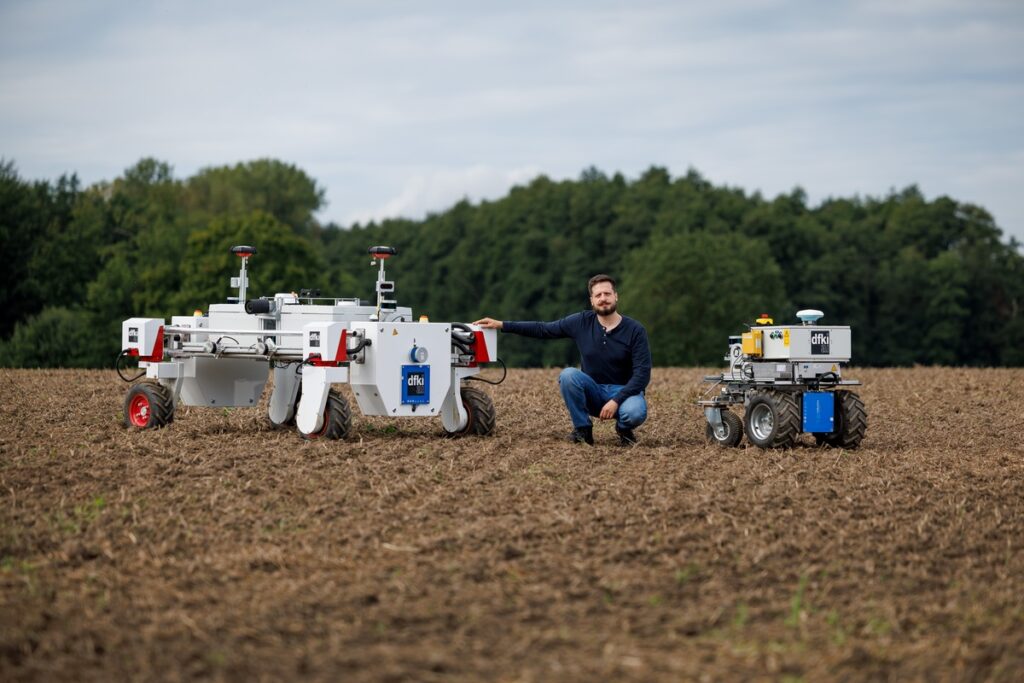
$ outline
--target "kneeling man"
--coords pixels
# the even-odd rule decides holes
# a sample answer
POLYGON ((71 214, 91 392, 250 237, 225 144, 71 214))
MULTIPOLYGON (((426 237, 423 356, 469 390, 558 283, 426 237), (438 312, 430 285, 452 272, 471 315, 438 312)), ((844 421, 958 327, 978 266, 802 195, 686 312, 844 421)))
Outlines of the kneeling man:
POLYGON ((582 370, 567 367, 559 377, 560 388, 574 427, 570 437, 573 442, 594 445, 590 416, 616 420, 616 431, 623 446, 636 444, 634 430, 646 420, 647 412, 644 392, 650 380, 651 358, 646 329, 638 322, 617 312, 618 297, 613 278, 602 273, 591 278, 588 285, 592 310, 573 314, 553 322, 506 321, 484 318, 473 323, 479 326, 540 339, 573 338, 582 356, 582 370))

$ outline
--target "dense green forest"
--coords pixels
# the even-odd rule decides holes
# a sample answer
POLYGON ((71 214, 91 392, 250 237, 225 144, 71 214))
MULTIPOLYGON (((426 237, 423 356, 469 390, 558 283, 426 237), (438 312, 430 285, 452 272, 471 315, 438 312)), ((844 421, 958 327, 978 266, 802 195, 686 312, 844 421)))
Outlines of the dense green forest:
MULTIPOLYGON (((729 334, 736 334, 763 311, 790 322, 798 308, 822 308, 825 323, 852 325, 855 365, 1024 365, 1024 260, 1018 242, 1006 240, 986 210, 943 196, 929 202, 915 186, 880 198, 834 198, 812 207, 801 189, 771 199, 709 182, 695 171, 677 178, 654 166, 634 180, 588 168, 577 180, 556 182, 542 176, 498 200, 475 204, 465 201, 422 220, 395 220, 346 227, 319 224, 314 215, 324 204, 323 189, 300 168, 267 159, 205 169, 186 179, 175 178, 168 164, 145 158, 114 181, 83 188, 74 175, 53 181, 23 179, 12 161, 0 161, 0 247, 5 267, 0 273, 0 364, 7 366, 109 367, 119 350, 121 321, 127 317, 184 315, 234 294, 227 285, 239 266, 228 250, 234 244, 254 244, 260 252, 250 262, 250 295, 319 287, 325 295, 372 299, 375 276, 365 249, 374 243, 396 246, 400 255, 389 263, 389 276, 397 281, 399 302, 436 320, 471 321, 479 317, 550 320, 587 307, 586 279, 601 271, 619 279, 620 310, 646 324, 658 365, 720 365, 729 334)), ((560 366, 577 362, 568 342, 543 342, 504 335, 500 354, 512 366, 560 366)))

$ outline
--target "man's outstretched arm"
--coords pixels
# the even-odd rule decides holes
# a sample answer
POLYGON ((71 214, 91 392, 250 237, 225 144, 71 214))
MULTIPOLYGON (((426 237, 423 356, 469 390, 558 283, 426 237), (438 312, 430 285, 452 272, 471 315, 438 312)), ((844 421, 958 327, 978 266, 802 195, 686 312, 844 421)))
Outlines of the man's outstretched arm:
POLYGON ((572 337, 574 330, 579 327, 579 314, 574 314, 565 318, 550 322, 520 321, 501 321, 486 317, 472 323, 488 329, 497 329, 507 333, 511 333, 529 337, 545 339, 552 339, 572 337))

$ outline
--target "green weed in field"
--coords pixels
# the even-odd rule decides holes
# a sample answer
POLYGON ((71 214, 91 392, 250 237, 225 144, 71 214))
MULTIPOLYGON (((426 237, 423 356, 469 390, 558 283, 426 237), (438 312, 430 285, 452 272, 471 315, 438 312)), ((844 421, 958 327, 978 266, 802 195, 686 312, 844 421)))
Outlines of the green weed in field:
POLYGON ((675 571, 675 581, 681 586, 685 585, 692 580, 696 578, 700 575, 700 567, 695 563, 690 562, 685 567, 675 571))
POLYGON ((739 602, 736 607, 734 616, 732 620, 732 625, 735 630, 743 630, 747 624, 749 616, 748 608, 746 604, 742 602, 739 602))
POLYGON ((834 608, 828 612, 826 619, 830 629, 830 636, 832 640, 836 645, 841 646, 846 642, 846 633, 844 628, 840 622, 840 618, 838 613, 834 608))
POLYGON ((227 662, 227 656, 222 650, 212 650, 206 654, 205 658, 208 664, 216 668, 221 668, 225 666, 227 662))
POLYGON ((892 627, 890 623, 885 619, 880 617, 872 617, 869 621, 866 627, 867 631, 872 635, 880 637, 888 635, 891 631, 892 627))
POLYGON ((790 612, 785 621, 786 626, 793 628, 797 627, 800 623, 801 615, 805 611, 809 612, 810 608, 804 605, 806 588, 809 580, 808 574, 804 574, 800 577, 797 590, 790 602, 790 612))
POLYGON ((0 562, 0 571, 16 576, 25 584, 25 588, 31 596, 35 596, 38 591, 38 585, 36 575, 37 568, 31 561, 25 560, 18 561, 17 559, 11 556, 5 556, 0 562))
POLYGON ((73 507, 70 516, 65 516, 60 510, 54 515, 53 522, 60 532, 67 534, 74 534, 83 533, 102 513, 106 506, 106 499, 102 496, 97 496, 89 502, 73 507))
POLYGON ((29 574, 35 571, 36 567, 31 561, 25 560, 19 561, 12 556, 5 556, 0 562, 0 571, 11 573, 24 574, 29 574))

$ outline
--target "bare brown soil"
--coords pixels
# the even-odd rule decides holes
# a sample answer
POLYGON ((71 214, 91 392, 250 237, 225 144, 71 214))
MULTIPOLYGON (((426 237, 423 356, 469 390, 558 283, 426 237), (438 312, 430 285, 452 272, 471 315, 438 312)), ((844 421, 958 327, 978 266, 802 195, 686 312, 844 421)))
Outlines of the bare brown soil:
POLYGON ((917 369, 856 371, 871 419, 866 440, 857 452, 803 446, 783 453, 705 446, 703 416, 693 402, 701 388, 699 370, 657 370, 649 393, 650 417, 637 448, 619 448, 609 424, 599 425, 594 449, 562 442, 569 425, 556 390, 557 371, 513 371, 505 384, 492 389, 500 424, 494 437, 443 440, 437 421, 355 418, 354 436, 345 442, 303 442, 296 433, 269 430, 262 411, 182 409, 169 429, 131 432, 119 426, 124 386, 112 372, 4 371, 0 374, 0 673, 1 680, 478 680, 531 681, 784 679, 1015 680, 1024 667, 1024 370, 917 369))

